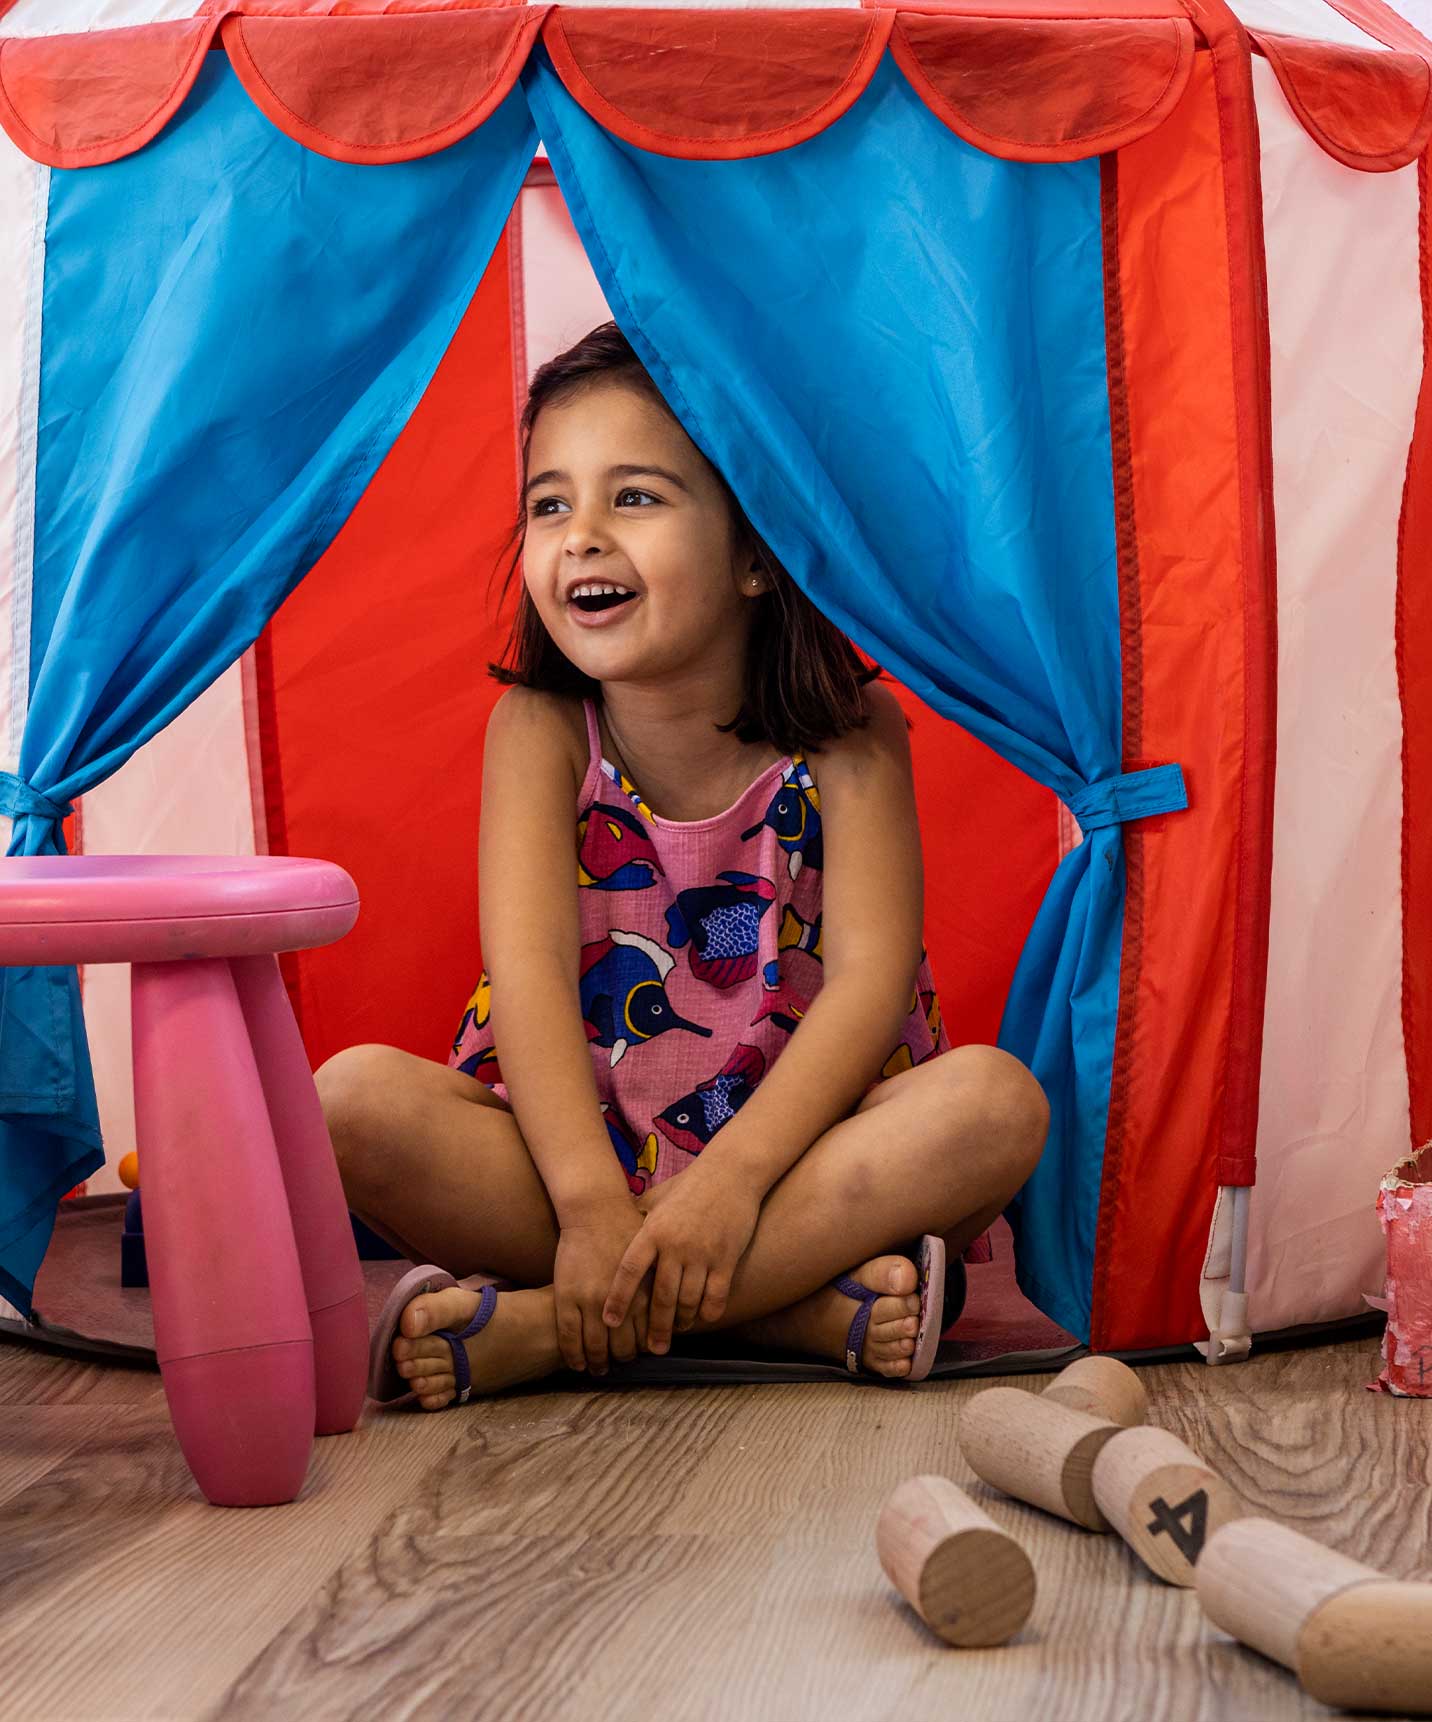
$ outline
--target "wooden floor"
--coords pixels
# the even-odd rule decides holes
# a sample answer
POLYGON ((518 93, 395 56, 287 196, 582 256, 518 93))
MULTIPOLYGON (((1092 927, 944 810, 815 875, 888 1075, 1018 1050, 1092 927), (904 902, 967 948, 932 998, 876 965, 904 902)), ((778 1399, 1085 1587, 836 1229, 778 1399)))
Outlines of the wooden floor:
MULTIPOLYGON (((1116 1540, 1080 1533, 975 1485, 955 1449, 960 1409, 979 1381, 898 1391, 815 1385, 513 1396, 452 1413, 370 1412, 355 1434, 319 1441, 304 1496, 288 1507, 219 1511, 199 1498, 170 1434, 159 1377, 0 1346, 0 1709, 4 1722, 126 1718, 503 1718, 822 1718, 1182 1722, 1329 1715, 1280 1671, 1206 1626, 1193 1596, 1149 1579, 1116 1540), (982 1652, 945 1650, 892 1593, 875 1559, 872 1528, 883 1497, 905 1476, 933 1469, 962 1481, 1031 1552, 1040 1585, 1034 1615, 1012 1645, 982 1652)), ((1360 1341, 1215 1369, 1184 1363, 1144 1371, 1155 1415, 1212 1459, 1253 1505, 1400 1576, 1432 1577, 1432 1406, 1367 1393, 1378 1366, 1375 1345, 1360 1341)))

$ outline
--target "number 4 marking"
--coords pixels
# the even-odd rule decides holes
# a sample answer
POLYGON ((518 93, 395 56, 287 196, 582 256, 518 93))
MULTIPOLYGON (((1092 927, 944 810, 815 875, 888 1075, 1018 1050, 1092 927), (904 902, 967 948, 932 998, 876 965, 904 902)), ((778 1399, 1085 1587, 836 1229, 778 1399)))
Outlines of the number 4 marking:
POLYGON ((1161 1496, 1150 1503, 1154 1516, 1146 1528, 1152 1535, 1168 1534, 1179 1551, 1191 1565, 1196 1563, 1205 1542, 1208 1501, 1206 1489, 1199 1489, 1172 1508, 1161 1496))

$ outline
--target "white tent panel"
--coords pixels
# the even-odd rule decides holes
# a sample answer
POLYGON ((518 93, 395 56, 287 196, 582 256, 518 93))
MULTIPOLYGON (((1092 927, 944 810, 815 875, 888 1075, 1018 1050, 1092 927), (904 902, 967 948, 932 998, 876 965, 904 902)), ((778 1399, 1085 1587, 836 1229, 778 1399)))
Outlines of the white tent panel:
POLYGON ((579 340, 594 327, 612 317, 574 227, 562 194, 555 184, 530 183, 521 191, 515 232, 520 230, 520 292, 514 290, 513 307, 522 306, 523 322, 521 329, 514 327, 514 363, 521 381, 520 396, 525 399, 527 383, 539 366, 579 340))
POLYGON ((1230 0, 1231 8, 1246 27, 1292 36, 1328 41, 1366 49, 1383 49, 1385 45, 1346 18, 1325 0, 1230 0))
POLYGON ((24 37, 78 33, 191 17, 201 10, 201 0, 18 0, 18 4, 0 20, 0 35, 24 37))
POLYGON ((1249 1316, 1256 1330, 1359 1313, 1362 1292, 1382 1285, 1383 1245, 1373 1206, 1380 1176, 1409 1146, 1409 1097, 1402 1024, 1401 717, 1394 649, 1399 517, 1421 369, 1422 325, 1418 251, 1419 195, 1416 165, 1383 175, 1355 172, 1331 160, 1298 125, 1267 62, 1255 58, 1269 288, 1279 600, 1279 704, 1272 905, 1256 1186, 1250 1207, 1249 1316))

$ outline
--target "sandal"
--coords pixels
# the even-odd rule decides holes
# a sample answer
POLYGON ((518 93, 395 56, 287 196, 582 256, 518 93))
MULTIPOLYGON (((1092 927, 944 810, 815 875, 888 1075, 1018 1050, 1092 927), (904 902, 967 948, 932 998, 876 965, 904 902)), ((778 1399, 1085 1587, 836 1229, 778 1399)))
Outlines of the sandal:
MULTIPOLYGON (((391 1351, 393 1340, 399 1336, 401 1316, 408 1303, 418 1296, 461 1284, 450 1273, 428 1264, 411 1270, 395 1285, 377 1319, 370 1344, 370 1366, 367 1397, 383 1404, 413 1393, 409 1380, 400 1375, 391 1351)), ((481 1288, 478 1307, 472 1321, 459 1334, 445 1329, 436 1330, 431 1337, 443 1338, 450 1346, 458 1392, 449 1405, 465 1405, 471 1394, 470 1368, 463 1341, 476 1335, 490 1320, 496 1306, 498 1286, 490 1283, 481 1288)))
MULTIPOLYGON (((920 1296, 920 1318, 910 1370, 906 1377, 892 1379, 916 1382, 925 1379, 933 1367, 944 1324, 946 1277, 946 1254, 943 1238, 927 1233, 921 1238, 915 1257, 917 1272, 917 1290, 920 1296)), ((860 1303, 847 1334, 845 1350, 845 1367, 851 1375, 872 1374, 859 1362, 874 1303, 880 1298, 894 1294, 865 1287, 848 1275, 841 1275, 831 1282, 835 1288, 860 1303)))

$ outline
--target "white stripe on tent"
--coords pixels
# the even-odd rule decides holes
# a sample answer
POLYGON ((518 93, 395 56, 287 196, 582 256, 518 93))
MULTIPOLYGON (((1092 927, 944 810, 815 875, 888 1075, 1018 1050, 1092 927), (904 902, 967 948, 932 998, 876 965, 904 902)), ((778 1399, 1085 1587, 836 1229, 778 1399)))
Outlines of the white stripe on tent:
POLYGON ((1432 0, 1389 0, 1392 8, 1426 37, 1432 40, 1432 0))
MULTIPOLYGON (((33 548, 35 449, 39 388, 39 352, 44 260, 44 232, 48 200, 49 170, 30 161, 5 138, 0 138, 0 302, 7 310, 0 322, 0 703, 0 769, 15 771, 27 708, 33 548)), ((8 840, 9 819, 0 818, 0 829, 8 840)))
POLYGON ((1409 1149, 1409 1095, 1401 1016, 1401 716, 1394 652, 1398 522, 1420 376, 1422 321, 1418 273, 1419 196, 1416 164, 1392 173, 1358 173, 1331 160, 1296 122, 1267 63, 1255 58, 1253 70, 1260 130, 1271 344, 1280 647, 1273 885, 1257 1182, 1250 1207, 1249 1316, 1257 1331, 1359 1313, 1364 1292, 1382 1288, 1384 1248, 1373 1204, 1381 1174, 1409 1149))
POLYGON ((191 17, 199 12, 203 0, 18 0, 18 4, 0 20, 0 36, 30 37, 75 33, 191 17))
POLYGON ((1355 47, 1381 49, 1386 46, 1350 21, 1323 0, 1230 0, 1231 8, 1245 26, 1277 33, 1344 44, 1355 47))
POLYGON ((524 370, 521 376, 521 397, 525 400, 527 384, 538 367, 612 317, 560 191, 554 183, 525 185, 519 198, 524 370))

